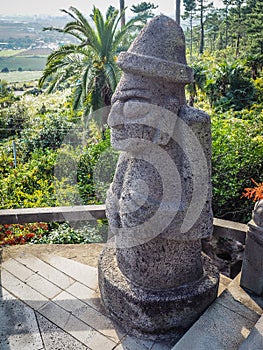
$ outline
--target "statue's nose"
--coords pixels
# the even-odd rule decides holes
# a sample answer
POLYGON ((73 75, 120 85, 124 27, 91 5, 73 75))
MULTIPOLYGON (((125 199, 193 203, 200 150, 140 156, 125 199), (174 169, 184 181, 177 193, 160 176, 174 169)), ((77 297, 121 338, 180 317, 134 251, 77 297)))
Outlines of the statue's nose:
POLYGON ((141 101, 136 99, 134 100, 130 100, 126 102, 125 102, 123 110, 125 118, 128 120, 131 119, 135 119, 144 117, 149 112, 150 108, 151 105, 147 102, 141 101))
POLYGON ((110 128, 112 128, 119 129, 121 125, 125 124, 124 123, 123 104, 122 102, 118 101, 116 101, 112 106, 111 110, 108 117, 108 124, 110 128))

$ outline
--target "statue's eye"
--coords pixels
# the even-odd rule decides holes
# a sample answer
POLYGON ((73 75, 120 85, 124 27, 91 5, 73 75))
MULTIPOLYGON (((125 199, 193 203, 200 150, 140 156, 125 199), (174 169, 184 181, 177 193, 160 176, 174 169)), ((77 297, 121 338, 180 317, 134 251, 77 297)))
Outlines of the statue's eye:
POLYGON ((127 118, 139 118, 144 116, 149 112, 151 105, 152 104, 150 104, 144 100, 142 101, 138 99, 134 100, 129 100, 124 103, 124 110, 123 108, 124 116, 127 118))

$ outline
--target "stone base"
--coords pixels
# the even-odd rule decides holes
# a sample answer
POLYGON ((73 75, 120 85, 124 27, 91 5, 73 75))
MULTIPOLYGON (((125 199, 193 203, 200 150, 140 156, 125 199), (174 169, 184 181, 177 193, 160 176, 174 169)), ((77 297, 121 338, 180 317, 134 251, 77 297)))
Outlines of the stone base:
POLYGON ((99 284, 102 301, 111 318, 117 322, 127 333, 140 337, 158 336, 161 339, 179 339, 213 301, 216 298, 219 280, 219 275, 216 269, 211 265, 209 260, 204 257, 204 274, 202 278, 193 283, 166 290, 154 291, 143 288, 130 282, 118 268, 115 249, 107 248, 103 250, 99 259, 99 284))
POLYGON ((263 249, 263 242, 262 235, 257 231, 254 225, 254 230, 250 228, 247 233, 245 249, 245 253, 243 259, 241 279, 240 285, 251 291, 259 296, 263 296, 263 267, 262 263, 263 249))

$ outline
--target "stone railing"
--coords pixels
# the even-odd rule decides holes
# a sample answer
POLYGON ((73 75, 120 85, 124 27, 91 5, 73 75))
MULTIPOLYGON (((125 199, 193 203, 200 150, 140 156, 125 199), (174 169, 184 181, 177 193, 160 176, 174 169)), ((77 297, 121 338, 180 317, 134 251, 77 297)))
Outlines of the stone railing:
MULTIPOLYGON (((51 222, 74 221, 88 221, 106 218, 105 213, 105 205, 84 205, 82 206, 72 206, 56 207, 36 208, 10 209, 0 210, 0 224, 20 224, 32 222, 51 222)), ((237 240, 244 244, 246 236, 247 225, 230 221, 214 218, 214 235, 217 237, 225 237, 237 240)))
POLYGON ((0 224, 19 224, 37 222, 49 222, 78 221, 88 221, 106 218, 105 213, 105 205, 85 205, 81 206, 72 206, 54 207, 32 208, 14 209, 10 209, 0 210, 0 224))

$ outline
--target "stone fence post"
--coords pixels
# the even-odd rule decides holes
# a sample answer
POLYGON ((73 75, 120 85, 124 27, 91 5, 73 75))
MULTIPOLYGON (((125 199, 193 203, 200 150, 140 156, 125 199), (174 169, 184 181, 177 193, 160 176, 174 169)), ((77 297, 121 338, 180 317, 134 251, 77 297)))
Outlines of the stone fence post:
POLYGON ((263 297, 263 200, 259 200, 255 205, 252 216, 252 220, 248 224, 248 229, 247 233, 245 251, 242 268, 241 279, 240 285, 244 287, 258 295, 263 297))

